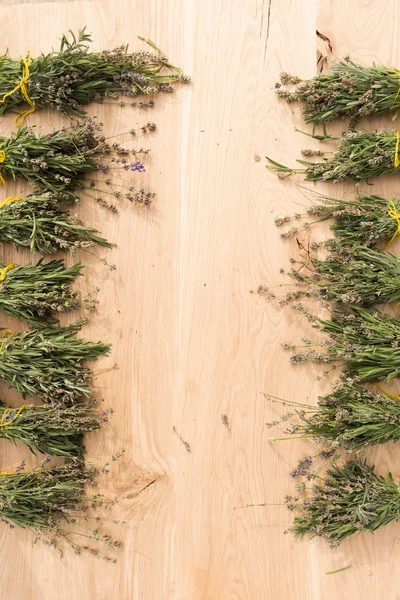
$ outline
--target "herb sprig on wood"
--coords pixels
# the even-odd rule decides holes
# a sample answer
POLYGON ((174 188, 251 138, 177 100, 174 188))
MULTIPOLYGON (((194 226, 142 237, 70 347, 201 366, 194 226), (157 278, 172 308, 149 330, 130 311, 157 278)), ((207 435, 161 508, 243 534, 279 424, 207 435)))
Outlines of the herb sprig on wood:
POLYGON ((93 402, 87 402, 68 406, 48 404, 42 406, 36 405, 25 405, 19 408, 12 408, 0 404, 0 437, 11 441, 15 443, 19 442, 27 446, 33 453, 40 452, 44 454, 69 458, 82 458, 85 452, 84 441, 84 435, 99 429, 101 423, 108 420, 109 410, 100 411, 93 408, 93 402))
POLYGON ((109 355, 111 345, 100 342, 94 343, 77 338, 76 333, 81 329, 82 321, 68 327, 56 328, 32 329, 22 333, 16 333, 4 338, 0 354, 0 377, 24 396, 36 396, 45 402, 70 404, 82 397, 88 397, 92 394, 89 385, 92 374, 91 370, 83 365, 83 361, 90 361, 95 360, 99 357, 109 355))
POLYGON ((294 224, 289 230, 281 234, 284 239, 296 234, 303 228, 307 228, 330 219, 336 220, 331 226, 336 238, 327 240, 324 245, 334 248, 346 245, 362 244, 371 247, 375 246, 382 242, 388 242, 394 239, 398 232, 398 221, 395 215, 400 213, 400 198, 394 198, 389 200, 362 192, 353 200, 338 200, 322 196, 306 210, 307 223, 299 224, 304 215, 298 214, 292 217, 288 216, 275 218, 275 224, 279 227, 287 223, 294 224), (308 221, 308 215, 313 219, 308 221))
POLYGON ((303 81, 286 73, 280 75, 281 83, 276 85, 276 94, 290 102, 301 101, 305 123, 322 124, 335 119, 347 117, 351 119, 350 126, 354 126, 361 117, 386 112, 394 112, 393 119, 397 117, 400 110, 400 72, 393 68, 374 64, 369 67, 360 65, 349 60, 335 62, 332 66, 332 73, 318 75, 310 80, 303 81), (295 89, 282 89, 282 85, 296 85, 295 89))
POLYGON ((331 547, 337 547, 346 539, 354 534, 362 532, 373 532, 394 520, 400 519, 400 490, 399 483, 395 482, 390 473, 386 479, 375 474, 374 468, 361 461, 350 461, 341 466, 337 466, 328 470, 321 482, 313 485, 310 496, 306 496, 302 503, 297 503, 297 498, 287 497, 287 504, 290 510, 300 510, 300 515, 294 518, 293 526, 289 530, 297 537, 308 535, 321 537, 327 541, 331 547))
MULTIPOLYGON (((276 162, 270 158, 266 157, 269 162, 268 168, 278 172, 281 178, 297 173, 304 174, 306 180, 315 181, 324 181, 337 182, 347 180, 365 180, 369 178, 385 174, 398 172, 400 162, 397 163, 398 134, 393 130, 388 131, 380 130, 375 132, 349 131, 343 134, 342 138, 331 138, 340 140, 340 145, 330 158, 314 163, 310 161, 298 160, 306 168, 296 169, 290 168, 276 162)), ((306 156, 312 155, 314 151, 303 151, 306 156)))
POLYGON ((9 314, 35 325, 42 326, 59 323, 54 314, 75 311, 81 304, 79 293, 73 291, 71 285, 82 272, 82 265, 79 261, 70 267, 65 267, 64 262, 61 260, 45 263, 42 258, 36 265, 0 265, 0 272, 3 276, 0 280, 0 308, 9 314))
POLYGON ((69 251, 74 254, 76 250, 89 248, 97 245, 109 248, 113 245, 98 234, 96 229, 83 225, 78 218, 62 208, 63 199, 50 192, 39 194, 32 194, 4 205, 0 207, 0 243, 11 243, 18 247, 27 247, 33 252, 39 252, 43 254, 52 254, 60 250, 69 251))
MULTIPOLYGON (((391 441, 396 442, 400 440, 400 404, 399 399, 385 393, 367 389, 353 382, 349 382, 344 379, 334 385, 331 393, 318 399, 318 405, 314 406, 289 400, 279 400, 265 393, 265 397, 273 402, 278 402, 290 408, 290 412, 282 416, 281 421, 289 424, 286 432, 290 436, 284 438, 278 437, 269 439, 273 441, 283 439, 289 439, 293 435, 297 438, 310 438, 318 445, 322 445, 330 452, 341 448, 348 452, 358 451, 367 446, 385 443, 391 441)), ((266 425, 270 427, 280 424, 278 420, 266 425)))
MULTIPOLYGON (((295 352, 291 357, 292 364, 302 363, 309 360, 316 363, 335 363, 340 362, 346 366, 351 377, 360 382, 370 382, 382 380, 390 381, 395 378, 400 376, 400 320, 376 310, 355 307, 348 311, 333 311, 331 319, 327 320, 320 319, 311 314, 300 302, 291 306, 306 316, 317 329, 329 334, 329 339, 320 346, 326 349, 325 352, 316 351, 314 345, 307 343, 306 349, 295 352)), ((295 349, 292 344, 284 343, 283 347, 287 349, 295 349)))
MULTIPOLYGON (((151 42, 145 39, 152 49, 128 53, 128 45, 122 45, 116 49, 99 52, 89 52, 89 45, 91 38, 84 27, 76 36, 70 30, 70 39, 64 35, 61 40, 60 51, 29 59, 29 76, 26 83, 28 95, 35 108, 50 106, 67 115, 84 115, 84 106, 92 102, 102 102, 108 98, 117 98, 121 95, 133 98, 141 94, 153 95, 162 92, 172 92, 175 81, 189 82, 190 78, 184 75, 181 70, 171 64, 166 56, 151 42)), ((0 83, 0 99, 11 92, 0 106, 0 115, 16 108, 25 102, 21 89, 17 87, 22 78, 23 62, 5 55, 0 58, 0 68, 2 75, 0 83)), ((154 105, 150 102, 132 102, 132 104, 143 108, 154 105)))

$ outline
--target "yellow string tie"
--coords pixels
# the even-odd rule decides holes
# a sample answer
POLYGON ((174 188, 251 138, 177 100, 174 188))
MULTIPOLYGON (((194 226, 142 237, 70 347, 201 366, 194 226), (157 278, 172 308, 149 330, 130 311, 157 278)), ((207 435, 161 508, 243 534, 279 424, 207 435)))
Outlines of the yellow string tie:
POLYGON ((2 471, 4 472, 0 472, 0 476, 8 475, 15 474, 12 472, 6 472, 2 471))
MULTIPOLYGON (((0 164, 5 162, 6 156, 6 155, 4 150, 0 150, 0 164)), ((0 185, 5 185, 6 182, 1 173, 0 174, 0 185)))
POLYGON ((380 391, 391 399, 400 400, 400 396, 395 394, 393 394, 387 391, 378 384, 376 384, 376 386, 380 391))
POLYGON ((388 203, 388 213, 390 217, 394 219, 397 223, 397 229, 388 243, 389 246, 392 242, 393 242, 397 235, 400 235, 400 213, 397 209, 395 204, 394 203, 391 199, 388 203))
POLYGON ((396 137, 396 144, 394 158, 394 168, 398 168, 400 164, 399 152, 400 138, 400 132, 397 132, 396 137))
POLYGON ((7 273, 9 270, 17 266, 17 264, 15 263, 11 263, 4 267, 5 268, 0 269, 0 282, 5 280, 7 273))
POLYGON ((0 209, 4 206, 15 201, 23 200, 25 198, 22 196, 10 196, 1 202, 0 203, 0 209))
POLYGON ((30 405, 27 404, 20 407, 18 410, 8 407, 4 410, 2 417, 0 421, 0 427, 5 427, 9 425, 14 422, 25 408, 29 408, 30 405), (9 413, 13 413, 14 412, 15 413, 13 417, 9 420, 7 422, 6 417, 7 417, 9 413))
POLYGON ((13 333, 13 331, 9 329, 6 329, 3 334, 3 339, 0 345, 0 354, 3 350, 4 346, 6 342, 13 333))
POLYGON ((22 75, 20 80, 18 84, 10 91, 6 93, 0 101, 0 103, 4 103, 7 97, 13 95, 16 91, 20 90, 23 97, 28 104, 29 104, 30 108, 22 112, 15 117, 14 121, 14 125, 18 127, 22 125, 27 115, 28 115, 35 111, 36 107, 29 95, 27 86, 30 76, 30 72, 29 68, 32 62, 32 60, 28 52, 21 62, 22 68, 22 75))

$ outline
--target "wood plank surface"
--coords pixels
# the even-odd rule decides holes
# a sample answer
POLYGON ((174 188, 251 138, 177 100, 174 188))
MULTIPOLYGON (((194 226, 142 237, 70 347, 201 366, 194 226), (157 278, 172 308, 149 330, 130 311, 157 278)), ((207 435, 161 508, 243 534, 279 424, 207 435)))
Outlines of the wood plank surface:
MULTIPOLYGON (((332 552, 323 541, 298 541, 283 532, 291 524, 291 514, 283 507, 234 509, 250 503, 278 502, 294 489, 289 473, 300 457, 314 450, 310 444, 294 442, 271 446, 266 426, 280 411, 267 404, 261 392, 312 403, 330 383, 317 381, 318 368, 291 368, 280 342, 300 339, 305 328, 298 315, 272 305, 249 290, 280 281, 279 271, 296 252, 296 240, 282 242, 273 218, 295 212, 306 203, 300 180, 280 180, 265 168, 265 154, 292 165, 310 140, 293 130, 303 127, 299 106, 288 106, 275 97, 274 85, 283 70, 309 78, 316 73, 318 52, 329 58, 347 55, 368 64, 374 61, 400 66, 399 3, 395 0, 239 0, 217 2, 209 0, 76 0, 61 2, 1 0, 1 50, 16 56, 57 48, 61 33, 87 25, 96 49, 111 48, 125 42, 139 49, 138 34, 152 39, 194 79, 191 86, 178 86, 175 93, 158 97, 152 114, 129 108, 90 106, 90 113, 103 121, 110 136, 153 119, 157 124, 157 133, 134 142, 152 148, 144 181, 158 196, 149 208, 141 209, 121 201, 118 214, 112 215, 87 197, 77 210, 85 222, 97 226, 118 247, 76 255, 86 264, 86 275, 80 286, 84 293, 100 287, 100 307, 83 331, 86 337, 113 343, 112 357, 99 361, 100 369, 118 364, 119 369, 97 375, 95 383, 105 405, 117 411, 100 433, 88 437, 88 458, 100 465, 122 448, 126 454, 100 482, 99 490, 117 501, 111 518, 128 520, 128 526, 107 525, 109 532, 123 541, 116 565, 67 552, 62 561, 55 550, 34 542, 32 534, 0 525, 0 598, 17 600, 399 600, 400 578, 396 557, 400 549, 400 525, 393 524, 373 535, 358 537, 332 552), (350 565, 350 569, 331 576, 325 573, 350 565), (98 258, 117 266, 110 271, 98 258), (189 453, 173 427, 190 446, 189 453), (330 39, 332 56, 328 44, 316 31, 330 39)), ((14 467, 24 458, 30 465, 39 461, 24 448, 0 442, 1 470, 14 467)), ((400 473, 400 457, 388 446, 368 453, 381 472, 400 473)), ((52 111, 31 114, 28 121, 48 131, 66 122, 52 111)), ((373 189, 389 198, 396 192, 396 179, 380 179, 373 189)), ((30 261, 29 254, 2 247, 2 261, 30 261)), ((338 197, 355 186, 318 186, 319 191, 338 197)), ((1 398, 16 405, 22 400, 1 384, 1 398)), ((0 120, 1 136, 12 131, 12 117, 0 120)), ((9 185, 1 191, 1 198, 20 191, 22 186, 9 185)), ((392 126, 388 115, 378 125, 392 126)), ((327 232, 312 232, 312 240, 327 232)), ((368 121, 368 129, 379 121, 368 121)))

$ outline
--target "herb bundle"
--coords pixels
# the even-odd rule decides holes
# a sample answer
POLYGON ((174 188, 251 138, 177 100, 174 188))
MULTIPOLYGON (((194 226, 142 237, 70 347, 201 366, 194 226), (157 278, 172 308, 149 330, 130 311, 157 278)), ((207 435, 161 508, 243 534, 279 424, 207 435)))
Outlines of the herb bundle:
POLYGON ((394 481, 391 474, 386 478, 375 474, 374 469, 364 462, 350 461, 341 466, 337 466, 328 470, 322 482, 313 485, 311 496, 304 499, 302 503, 296 504, 297 499, 287 498, 288 508, 292 510, 298 509, 302 513, 294 519, 293 525, 289 530, 297 537, 308 535, 321 537, 327 541, 331 547, 336 547, 353 534, 367 531, 372 532, 394 520, 400 519, 400 485, 394 481))
MULTIPOLYGON (((0 517, 10 523, 23 528, 28 528, 38 535, 50 539, 45 543, 55 546, 56 540, 65 541, 73 547, 78 554, 84 549, 97 556, 98 551, 77 543, 73 537, 78 535, 113 548, 119 547, 122 543, 112 540, 109 536, 100 533, 100 525, 93 530, 85 525, 81 532, 72 526, 81 520, 88 521, 87 510, 102 505, 106 502, 100 494, 86 496, 84 488, 96 486, 97 475, 106 470, 78 460, 73 460, 65 464, 59 465, 49 468, 44 468, 43 464, 27 471, 18 470, 14 473, 0 473, 0 517)), ((102 556, 107 560, 116 560, 102 556)))
POLYGON ((93 403, 87 402, 68 406, 48 404, 43 406, 33 405, 25 405, 19 408, 13 408, 0 405, 0 438, 8 439, 14 443, 20 442, 25 445, 34 453, 38 451, 45 454, 70 458, 76 457, 82 458, 85 451, 83 440, 85 434, 99 429, 101 423, 108 420, 108 411, 93 411, 93 403))
MULTIPOLYGON (((400 205, 400 199, 396 198, 388 201, 381 197, 360 192, 355 200, 339 200, 327 198, 322 196, 319 203, 314 204, 307 209, 307 215, 317 217, 315 221, 304 223, 302 227, 307 228, 313 225, 333 218, 335 222, 331 227, 336 239, 326 240, 325 245, 336 248, 349 244, 362 244, 370 247, 375 246, 382 242, 390 242, 394 240, 399 231, 400 205)), ((297 214, 293 217, 286 216, 275 219, 275 224, 279 227, 286 223, 297 221, 304 215, 297 214)), ((298 233, 300 226, 295 226, 281 235, 284 239, 298 233)))
POLYGON ((42 259, 35 265, 21 265, 11 264, 6 266, 0 264, 0 306, 5 312, 28 322, 39 326, 58 323, 58 319, 53 316, 54 313, 61 313, 73 311, 80 307, 80 297, 78 293, 73 291, 70 284, 81 274, 82 264, 78 262, 67 268, 62 260, 54 261, 44 264, 42 259))
MULTIPOLYGON (((345 180, 362 180, 388 173, 397 172, 400 162, 398 154, 399 150, 399 135, 394 130, 390 131, 379 130, 375 132, 349 131, 343 134, 339 147, 333 154, 331 158, 315 163, 303 160, 297 161, 306 167, 303 169, 293 169, 280 164, 267 157, 271 169, 279 172, 281 178, 296 173, 304 173, 306 180, 317 181, 330 181, 334 183, 345 180)), ((313 151, 306 150, 302 152, 307 156, 313 155, 313 151)))
POLYGON ((76 333, 81 329, 82 321, 68 327, 59 328, 32 329, 22 333, 16 333, 4 338, 0 352, 0 377, 24 396, 36 396, 45 402, 70 404, 75 402, 81 396, 90 396, 91 391, 88 385, 91 378, 91 370, 82 364, 85 360, 94 360, 109 353, 110 345, 99 342, 95 343, 85 341, 76 337, 76 333))
POLYGON ((351 117, 351 127, 363 116, 386 112, 394 112, 395 119, 400 111, 400 73, 395 69, 388 67, 375 65, 368 67, 357 64, 349 60, 333 63, 331 73, 319 75, 310 80, 303 81, 286 73, 281 74, 281 84, 277 84, 277 95, 291 102, 299 101, 302 103, 303 115, 306 123, 323 124, 337 118, 351 117), (296 84, 296 89, 291 91, 281 88, 281 85, 296 84))
MULTIPOLYGON (((318 397, 318 405, 314 406, 286 400, 278 401, 282 404, 293 408, 293 412, 288 413, 282 417, 281 421, 286 422, 295 415, 300 421, 291 423, 286 433, 303 438, 311 438, 317 444, 327 445, 328 453, 340 447, 349 452, 357 451, 369 445, 383 444, 390 441, 397 442, 400 438, 400 403, 397 397, 365 388, 353 382, 349 382, 344 379, 335 384, 331 393, 323 397, 318 397)), ((279 421, 267 425, 271 427, 277 425, 279 421)), ((271 441, 291 438, 271 438, 271 441)), ((273 403, 277 400, 266 395, 273 403)))
MULTIPOLYGON (((102 102, 107 98, 117 98, 121 95, 132 97, 142 94, 153 94, 172 91, 172 85, 178 81, 187 82, 191 79, 184 75, 180 69, 170 64, 167 57, 152 43, 147 41, 154 51, 140 51, 128 54, 128 45, 123 45, 115 49, 98 52, 89 52, 88 42, 92 39, 83 28, 76 37, 70 30, 71 40, 64 35, 61 40, 60 51, 32 58, 27 55, 21 62, 6 55, 0 56, 0 68, 2 75, 0 83, 0 96, 3 100, 0 106, 0 116, 26 102, 32 107, 19 115, 16 120, 17 125, 21 124, 25 116, 37 108, 52 106, 65 115, 84 115, 83 106, 93 102, 102 102)), ((153 101, 148 102, 132 102, 132 105, 144 108, 153 106, 153 101)))
POLYGON ((97 244, 104 247, 112 247, 111 243, 99 236, 97 230, 83 225, 79 219, 61 208, 62 198, 50 192, 46 192, 38 195, 32 194, 25 197, 10 197, 9 201, 0 207, 0 242, 13 244, 18 247, 27 247, 33 252, 39 252, 43 254, 51 254, 61 250, 67 250, 73 253, 78 249, 86 249, 97 244))
MULTIPOLYGON (((400 261, 398 257, 388 252, 373 249, 359 245, 353 245, 344 247, 335 247, 325 261, 312 258, 299 261, 300 267, 291 269, 290 274, 296 281, 299 288, 307 287, 305 294, 316 297, 321 300, 325 300, 353 305, 371 306, 378 304, 389 303, 400 299, 400 261), (308 269, 309 275, 305 274, 308 269)), ((291 299, 294 294, 288 293, 287 300, 291 299)))
MULTIPOLYGON (((381 380, 391 381, 394 377, 400 377, 400 320, 376 310, 370 310, 363 308, 353 308, 349 312, 334 311, 330 320, 323 320, 313 316, 299 303, 291 306, 301 312, 314 323, 315 327, 328 334, 331 338, 323 344, 326 348, 326 353, 317 352, 307 341, 308 350, 297 352, 291 356, 291 363, 295 364, 309 360, 318 363, 328 363, 342 361, 346 364, 350 375, 360 382, 369 382, 381 380)), ((284 343, 283 348, 294 349, 293 345, 284 343)))
POLYGON ((113 153, 120 157, 132 154, 136 157, 140 153, 147 154, 147 150, 126 150, 117 143, 109 144, 101 132, 103 127, 97 123, 95 118, 89 117, 71 126, 48 134, 37 133, 34 127, 21 127, 8 138, 0 136, 0 165, 1 169, 0 183, 5 183, 6 178, 23 179, 33 186, 36 192, 50 191, 56 194, 61 194, 63 199, 75 199, 73 192, 76 188, 83 187, 82 178, 85 174, 98 170, 108 174, 110 169, 121 169, 125 171, 141 172, 145 171, 143 164, 137 159, 130 163, 124 158, 116 158, 112 156, 104 165, 100 161, 113 153))

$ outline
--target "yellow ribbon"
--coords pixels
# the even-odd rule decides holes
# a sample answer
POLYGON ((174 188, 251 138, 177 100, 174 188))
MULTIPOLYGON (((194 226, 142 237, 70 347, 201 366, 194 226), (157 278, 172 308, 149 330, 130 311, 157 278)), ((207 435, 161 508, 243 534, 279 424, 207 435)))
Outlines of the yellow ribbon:
POLYGON ((17 264, 15 263, 11 263, 4 267, 5 268, 0 269, 0 282, 5 280, 7 273, 9 270, 17 266, 17 264))
POLYGON ((7 340, 13 333, 13 331, 9 329, 6 329, 3 334, 3 339, 0 345, 0 353, 1 353, 7 340))
POLYGON ((400 164, 399 152, 400 136, 400 132, 397 132, 396 137, 396 145, 394 159, 394 168, 398 168, 400 164))
POLYGON ((28 115, 35 111, 35 105, 29 96, 27 85, 28 81, 30 77, 30 72, 29 68, 32 62, 28 52, 25 57, 21 62, 22 66, 22 75, 20 80, 18 84, 10 91, 6 93, 0 101, 0 103, 4 103, 6 99, 17 91, 20 90, 23 97, 28 104, 29 104, 30 108, 22 112, 15 117, 14 121, 14 125, 18 127, 22 125, 27 115, 28 115))
POLYGON ((22 196, 10 196, 1 202, 0 203, 0 209, 4 206, 12 202, 17 201, 24 199, 24 197, 22 196))
POLYGON ((393 201, 394 200, 390 200, 388 203, 388 212, 389 216, 396 220, 397 224, 397 228, 394 234, 388 243, 389 246, 392 242, 393 242, 397 235, 400 235, 400 213, 397 211, 396 206, 393 201))
POLYGON ((0 421, 0 427, 5 427, 9 425, 15 421, 24 409, 29 407, 29 405, 23 405, 15 412, 15 410, 15 409, 8 407, 4 410, 2 417, 0 421), (16 413, 14 415, 10 420, 6 421, 6 417, 10 412, 14 412, 16 413))
MULTIPOLYGON (((397 69, 393 68, 392 67, 392 72, 396 74, 396 75, 400 77, 400 73, 397 69)), ((400 87, 399 87, 394 101, 393 104, 396 102, 400 93, 400 87)))
POLYGON ((376 386, 380 391, 391 399, 400 400, 400 396, 395 394, 393 394, 387 391, 378 384, 376 384, 376 386))

